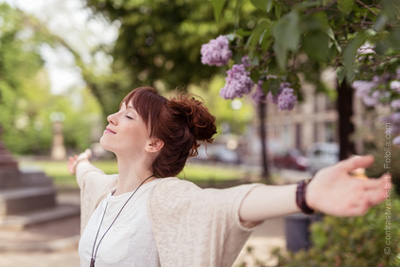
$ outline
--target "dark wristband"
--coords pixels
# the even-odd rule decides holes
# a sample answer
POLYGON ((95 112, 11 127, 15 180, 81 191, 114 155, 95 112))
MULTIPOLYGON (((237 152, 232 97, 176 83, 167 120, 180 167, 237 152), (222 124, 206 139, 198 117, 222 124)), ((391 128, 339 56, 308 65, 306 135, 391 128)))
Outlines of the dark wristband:
POLYGON ((305 198, 307 186, 311 180, 312 179, 305 179, 307 180, 303 180, 298 183, 296 191, 296 203, 299 208, 303 213, 307 214, 311 214, 315 212, 315 211, 308 206, 305 198))

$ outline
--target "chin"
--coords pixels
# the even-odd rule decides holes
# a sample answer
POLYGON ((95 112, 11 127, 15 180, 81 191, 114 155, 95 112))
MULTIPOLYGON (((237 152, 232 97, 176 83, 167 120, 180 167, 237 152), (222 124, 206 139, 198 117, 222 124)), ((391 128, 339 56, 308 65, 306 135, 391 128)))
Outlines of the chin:
POLYGON ((104 138, 105 138, 104 135, 100 138, 99 143, 102 147, 104 149, 110 152, 114 152, 113 150, 104 138))

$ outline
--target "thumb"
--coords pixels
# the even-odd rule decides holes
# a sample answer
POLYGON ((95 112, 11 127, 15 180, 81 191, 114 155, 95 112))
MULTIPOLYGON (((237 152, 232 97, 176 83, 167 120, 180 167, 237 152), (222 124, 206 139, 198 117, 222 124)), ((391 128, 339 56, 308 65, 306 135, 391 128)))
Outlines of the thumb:
POLYGON ((342 161, 338 163, 338 164, 343 171, 349 172, 354 170, 358 168, 366 168, 370 166, 374 161, 374 157, 371 155, 366 155, 364 156, 354 156, 348 159, 342 161))

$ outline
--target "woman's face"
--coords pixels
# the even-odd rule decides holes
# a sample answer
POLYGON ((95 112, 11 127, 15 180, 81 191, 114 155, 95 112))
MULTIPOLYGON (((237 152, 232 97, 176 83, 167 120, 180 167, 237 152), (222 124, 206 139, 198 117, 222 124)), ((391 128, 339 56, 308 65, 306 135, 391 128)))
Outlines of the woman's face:
POLYGON ((125 102, 121 105, 121 109, 117 112, 108 116, 107 119, 109 123, 100 139, 100 143, 104 149, 114 152, 118 156, 123 156, 140 155, 145 152, 145 148, 150 139, 149 134, 149 130, 145 123, 130 102, 127 106, 125 102))

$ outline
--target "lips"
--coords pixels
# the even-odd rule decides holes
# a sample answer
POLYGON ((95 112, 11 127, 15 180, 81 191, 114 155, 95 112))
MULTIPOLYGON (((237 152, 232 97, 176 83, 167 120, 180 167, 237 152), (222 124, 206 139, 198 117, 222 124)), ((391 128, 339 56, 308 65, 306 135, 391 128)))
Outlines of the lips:
POLYGON ((115 134, 117 133, 111 130, 111 129, 107 127, 105 131, 106 132, 114 134, 115 134))

